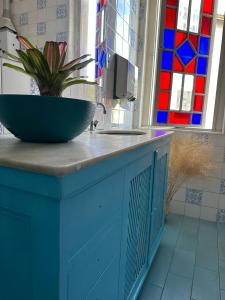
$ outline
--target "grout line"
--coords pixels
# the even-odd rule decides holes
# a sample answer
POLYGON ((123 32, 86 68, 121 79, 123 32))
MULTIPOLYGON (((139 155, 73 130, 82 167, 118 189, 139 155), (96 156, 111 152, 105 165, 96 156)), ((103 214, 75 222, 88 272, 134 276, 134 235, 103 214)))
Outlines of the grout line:
POLYGON ((194 266, 192 279, 191 288, 191 292, 190 296, 192 299, 193 288, 194 280, 196 265, 196 260, 198 247, 199 241, 200 225, 200 219, 198 219, 198 224, 197 235, 196 240, 197 240, 195 249, 194 254, 195 252, 194 266))
POLYGON ((221 283, 220 268, 220 262, 219 247, 219 226, 217 222, 217 243, 218 259, 218 268, 219 284, 219 297, 221 300, 221 283))
POLYGON ((168 276, 170 272, 170 270, 172 263, 175 253, 175 251, 178 241, 179 238, 181 233, 181 229, 184 221, 184 217, 186 216, 182 215, 181 218, 182 216, 181 220, 181 224, 180 225, 178 234, 177 239, 174 246, 173 251, 170 262, 168 270, 164 284, 162 289, 162 293, 160 299, 161 300, 164 292, 166 283, 168 278, 168 276))

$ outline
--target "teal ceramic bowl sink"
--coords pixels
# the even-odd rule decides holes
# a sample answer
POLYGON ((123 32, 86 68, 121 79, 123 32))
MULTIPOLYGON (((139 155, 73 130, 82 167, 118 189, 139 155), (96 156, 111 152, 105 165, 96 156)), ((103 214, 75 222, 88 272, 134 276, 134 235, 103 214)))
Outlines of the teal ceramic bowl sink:
POLYGON ((0 95, 0 122, 13 134, 18 138, 26 142, 49 143, 59 143, 66 142, 80 135, 89 125, 93 119, 96 105, 89 101, 74 99, 43 96, 19 95, 0 95))

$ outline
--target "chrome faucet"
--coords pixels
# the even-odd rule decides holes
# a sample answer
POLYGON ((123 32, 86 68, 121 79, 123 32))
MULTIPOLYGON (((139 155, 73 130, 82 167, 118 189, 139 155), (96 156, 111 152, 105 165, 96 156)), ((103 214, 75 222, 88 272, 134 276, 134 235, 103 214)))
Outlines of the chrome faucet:
MULTIPOLYGON (((97 121, 99 120, 92 120, 90 126, 90 131, 93 132, 96 128, 99 122, 97 121)), ((103 114, 107 114, 106 107, 104 106, 105 105, 99 102, 97 102, 97 106, 101 106, 103 110, 103 114)))

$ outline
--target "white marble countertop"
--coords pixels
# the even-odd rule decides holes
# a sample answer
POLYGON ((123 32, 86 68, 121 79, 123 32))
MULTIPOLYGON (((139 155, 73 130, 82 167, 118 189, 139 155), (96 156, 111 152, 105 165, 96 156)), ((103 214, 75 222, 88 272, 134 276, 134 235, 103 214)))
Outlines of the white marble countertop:
POLYGON ((86 132, 81 135, 69 143, 61 144, 38 144, 21 142, 21 141, 11 136, 0 136, 0 166, 7 167, 56 176, 62 176, 81 169, 82 168, 100 161, 142 146, 171 135, 172 132, 156 130, 148 130, 146 135, 110 135, 86 132))

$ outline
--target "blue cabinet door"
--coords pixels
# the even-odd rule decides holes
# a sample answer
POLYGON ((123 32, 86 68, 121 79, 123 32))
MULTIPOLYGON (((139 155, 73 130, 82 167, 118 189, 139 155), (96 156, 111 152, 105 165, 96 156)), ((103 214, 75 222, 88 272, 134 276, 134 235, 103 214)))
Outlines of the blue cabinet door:
POLYGON ((121 248, 122 253, 121 254, 120 295, 120 299, 135 299, 139 291, 144 277, 148 270, 148 253, 150 233, 150 218, 151 204, 153 173, 153 150, 147 156, 143 157, 130 165, 126 168, 125 175, 124 200, 123 215, 124 224, 123 225, 123 235, 121 248))
POLYGON ((149 256, 151 261, 158 247, 158 246, 164 225, 165 203, 165 199, 167 188, 167 183, 168 155, 168 151, 167 146, 163 146, 154 151, 154 164, 153 195, 152 199, 151 218, 151 228, 150 247, 150 251, 149 256))

